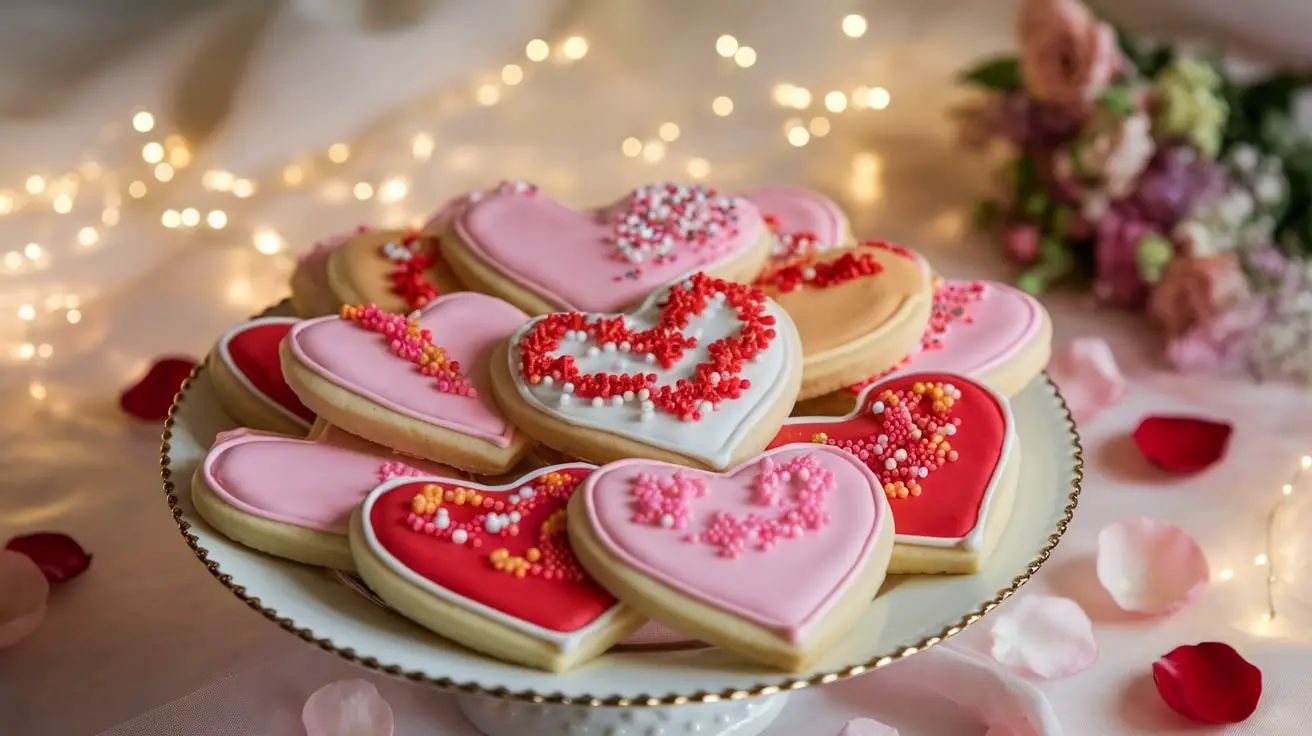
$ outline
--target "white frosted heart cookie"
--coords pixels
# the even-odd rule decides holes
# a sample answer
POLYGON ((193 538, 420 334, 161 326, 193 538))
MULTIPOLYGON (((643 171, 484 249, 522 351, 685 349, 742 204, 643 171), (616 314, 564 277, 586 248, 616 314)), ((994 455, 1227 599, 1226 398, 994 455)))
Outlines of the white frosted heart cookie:
POLYGON ((772 444, 772 448, 806 442, 841 449, 859 458, 877 475, 890 500, 898 534, 889 573, 978 573, 1003 536, 1014 505, 1020 471, 1020 449, 1008 400, 972 378, 952 373, 917 372, 894 375, 877 381, 862 393, 857 408, 843 417, 808 416, 790 418, 772 444))
POLYGON ((575 560, 566 532, 566 503, 596 467, 582 463, 538 469, 501 486, 482 485, 454 477, 397 478, 376 488, 352 517, 351 548, 361 578, 397 612, 442 636, 504 661, 551 671, 563 671, 598 656, 639 627, 644 619, 590 579, 575 560))
POLYGON ((292 317, 262 317, 235 326, 221 337, 207 358, 206 364, 214 382, 216 394, 225 411, 240 424, 246 427, 304 437, 317 417, 303 404, 284 380, 279 355, 279 344, 299 320, 292 317))
POLYGON ((192 499, 198 513, 214 528, 235 541, 268 554, 308 564, 349 570, 354 569, 348 542, 348 523, 352 512, 375 486, 393 477, 457 473, 454 469, 440 464, 404 456, 321 423, 307 440, 242 429, 221 433, 192 478, 192 499))
POLYGON ((788 314, 753 287, 698 274, 651 296, 645 304, 628 314, 556 313, 532 320, 519 329, 493 359, 492 383, 498 402, 515 426, 565 455, 600 463, 634 456, 723 470, 766 447, 792 408, 801 377, 801 346, 788 314))
POLYGON ((441 251, 461 282, 470 288, 503 298, 532 315, 562 311, 617 312, 641 303, 651 292, 699 271, 731 280, 750 281, 765 263, 773 239, 756 208, 750 202, 703 187, 666 184, 639 187, 612 205, 595 210, 577 210, 555 201, 528 183, 510 183, 471 197, 467 205, 454 211, 441 237, 441 251))
POLYGON ((507 303, 482 294, 464 292, 441 296, 410 317, 386 313, 373 306, 343 308, 341 316, 307 320, 294 326, 281 347, 283 374, 301 400, 327 422, 378 444, 475 473, 494 475, 511 470, 529 450, 532 441, 509 422, 491 399, 489 365, 492 351, 525 322, 527 316, 507 303))
POLYGON ((882 584, 893 544, 894 526, 888 502, 876 476, 854 456, 834 448, 812 445, 792 445, 770 451, 722 475, 648 460, 622 460, 594 472, 570 503, 567 523, 572 546, 585 569, 616 596, 653 620, 756 661, 790 671, 805 670, 841 639, 864 613, 882 584))

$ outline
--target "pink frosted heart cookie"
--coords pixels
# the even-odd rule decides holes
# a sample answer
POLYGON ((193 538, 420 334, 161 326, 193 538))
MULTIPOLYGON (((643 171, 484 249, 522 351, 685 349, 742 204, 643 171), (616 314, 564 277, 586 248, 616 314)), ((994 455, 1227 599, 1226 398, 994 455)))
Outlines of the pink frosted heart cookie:
POLYGON ((741 196, 757 206, 774 237, 770 255, 770 265, 777 266, 809 253, 818 253, 850 245, 853 239, 847 217, 834 201, 822 194, 804 188, 772 187, 749 191, 741 196))
POLYGON ((316 243, 300 256, 290 280, 292 308, 301 318, 311 318, 334 313, 340 308, 341 302, 334 294, 329 283, 328 264, 331 253, 337 248, 359 234, 368 230, 367 226, 361 226, 355 230, 316 243))
POLYGON ((727 468, 763 449, 791 410, 801 379, 801 345, 792 322, 783 309, 753 287, 697 274, 654 295, 629 314, 607 315, 567 312, 538 317, 520 328, 494 358, 492 380, 497 399, 516 426, 565 455, 595 462, 641 457, 716 469, 727 468))
POLYGON ((347 536, 350 514, 376 485, 394 477, 457 473, 451 467, 402 455, 323 424, 310 439, 300 439, 242 429, 221 433, 192 478, 192 499, 198 513, 213 527, 235 541, 268 554, 309 564, 348 570, 354 569, 347 536))
POLYGON ((866 610, 883 582, 893 543, 893 523, 888 502, 876 476, 854 456, 832 447, 794 445, 767 452, 723 475, 646 460, 625 460, 607 465, 592 475, 570 504, 567 524, 573 549, 589 573, 622 600, 656 621, 759 662, 791 671, 805 670, 846 634, 866 610))
POLYGON ((469 203, 455 212, 441 234, 441 251, 461 281, 471 289, 499 296, 534 315, 559 311, 616 312, 640 303, 653 291, 698 271, 733 280, 751 280, 766 260, 772 238, 754 204, 704 187, 667 184, 641 186, 613 205, 595 210, 577 210, 557 202, 527 183, 506 184, 470 199, 469 203))
POLYGON ((381 445, 479 474, 498 474, 510 470, 527 452, 532 442, 508 421, 491 399, 489 372, 490 353, 527 320, 523 313, 499 299, 475 293, 463 292, 440 297, 409 317, 384 312, 373 306, 344 307, 340 316, 307 320, 294 327, 281 347, 282 366, 289 385, 307 406, 328 422, 381 445))
POLYGON ((1007 399, 966 376, 948 373, 913 372, 894 375, 871 384, 860 396, 858 408, 843 417, 797 416, 786 423, 770 446, 781 447, 807 442, 848 451, 873 470, 890 499, 898 537, 890 565, 890 573, 974 573, 980 569, 1002 537, 1013 507, 1020 470, 1020 447, 1007 399))
POLYGON ((499 659, 551 671, 563 671, 599 655, 641 625, 643 618, 590 579, 575 560, 566 531, 567 502, 596 467, 584 463, 541 468, 501 485, 486 485, 451 477, 396 478, 375 488, 351 519, 351 549, 362 579, 397 612, 442 636, 499 659))
POLYGON ((279 358, 279 344, 299 320, 291 317, 264 317, 237 325, 222 336, 208 356, 207 365, 214 381, 217 397, 227 413, 243 426, 287 434, 305 436, 315 419, 315 414, 304 406, 285 381, 279 358))

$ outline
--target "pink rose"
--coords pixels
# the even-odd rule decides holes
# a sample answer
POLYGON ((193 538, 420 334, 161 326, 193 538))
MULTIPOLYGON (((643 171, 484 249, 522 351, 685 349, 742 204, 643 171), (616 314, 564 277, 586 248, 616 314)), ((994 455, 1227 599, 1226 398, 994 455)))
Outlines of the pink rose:
POLYGON ((1040 237, 1038 228, 1032 225, 1024 224, 1009 227, 1005 234, 1006 250, 1009 256, 1017 263, 1028 266, 1034 263, 1038 260, 1040 249, 1040 237))
POLYGON ((1058 105, 1081 106, 1091 102, 1104 90, 1120 67, 1121 57, 1114 30, 1109 24, 1099 22, 1079 0, 1025 0, 1020 13, 1020 62, 1027 88, 1035 98, 1058 105))
POLYGON ((1205 257, 1179 255, 1165 269, 1152 294, 1149 308, 1152 315, 1170 336, 1181 335, 1196 325, 1213 322, 1220 314, 1230 312, 1250 298, 1247 278, 1241 269, 1237 259, 1231 252, 1205 257))
POLYGON ((1200 322, 1184 332, 1170 338, 1167 344, 1166 357, 1169 363, 1181 372, 1224 371, 1243 370, 1252 353, 1254 336, 1259 325, 1265 321, 1265 314, 1261 306, 1250 301, 1226 312, 1221 313, 1209 322, 1200 322))

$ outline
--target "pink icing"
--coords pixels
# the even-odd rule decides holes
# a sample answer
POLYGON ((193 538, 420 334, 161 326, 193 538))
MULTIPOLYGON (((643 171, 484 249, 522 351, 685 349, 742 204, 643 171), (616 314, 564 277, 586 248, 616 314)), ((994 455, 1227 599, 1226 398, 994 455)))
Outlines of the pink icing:
POLYGON ((735 259, 758 243, 765 226, 755 205, 741 200, 734 206, 732 227, 722 227, 713 232, 700 231, 689 240, 673 239, 673 258, 647 258, 640 264, 626 259, 616 246, 617 216, 634 200, 632 194, 615 205, 596 211, 576 211, 542 194, 505 186, 486 194, 457 213, 454 227, 468 248, 481 259, 496 266, 502 275, 563 311, 617 312, 642 300, 655 289, 696 271, 708 269, 735 259))
POLYGON ((758 207, 762 214, 778 218, 780 232, 787 234, 808 233, 815 235, 819 248, 827 248, 840 244, 845 235, 843 225, 846 219, 838 206, 829 198, 815 191, 799 188, 775 187, 755 190, 744 194, 746 198, 758 207))
POLYGON ((345 535, 350 514, 373 488, 392 476, 459 475, 458 471, 444 465, 398 455, 386 448, 330 427, 315 440, 305 440, 270 434, 238 431, 221 433, 205 459, 202 472, 209 488, 228 504, 249 515, 313 530, 345 535))
MULTIPOLYGON (((965 304, 960 318, 950 320, 943 332, 937 335, 942 344, 936 348, 924 349, 910 356, 908 369, 933 372, 955 372, 973 376, 993 369, 1008 360, 1035 338, 1044 320, 1042 306, 1032 297, 1010 286, 992 282, 981 282, 983 289, 977 301, 965 304)), ((973 282, 963 281, 948 281, 944 288, 969 288, 973 282)))
POLYGON ((432 331, 433 341, 448 351, 477 390, 478 398, 437 391, 432 378, 417 371, 413 364, 392 354, 387 339, 336 316, 303 321, 292 328, 288 337, 293 355, 314 371, 354 393, 398 413, 504 447, 508 446, 516 430, 492 403, 488 367, 492 349, 528 320, 526 315, 502 300, 469 291, 441 296, 418 313, 419 326, 432 331))
POLYGON ((878 480, 861 462, 847 453, 823 446, 789 445, 766 453, 724 475, 636 459, 613 462, 592 475, 583 488, 588 518, 599 541, 614 557, 639 572, 700 601, 780 633, 791 641, 802 641, 843 592, 872 553, 881 525, 891 522, 878 480), (686 514, 683 531, 674 530, 675 520, 650 522, 652 479, 659 479, 675 500, 667 505, 671 516, 686 514), (726 547, 739 547, 737 556, 721 554, 726 547))

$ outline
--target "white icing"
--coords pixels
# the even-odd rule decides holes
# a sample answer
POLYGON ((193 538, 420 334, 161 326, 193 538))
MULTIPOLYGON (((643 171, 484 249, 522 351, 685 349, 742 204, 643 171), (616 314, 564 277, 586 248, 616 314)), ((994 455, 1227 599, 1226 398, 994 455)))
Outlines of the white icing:
POLYGON ((237 334, 261 325, 270 324, 294 324, 302 320, 292 317, 263 317, 236 326, 224 334, 218 342, 216 352, 228 370, 249 393, 298 426, 308 429, 312 424, 275 401, 256 387, 244 373, 238 369, 232 358, 229 348, 229 343, 237 334))
MULTIPOLYGON (((1004 437, 998 463, 994 469, 982 499, 974 525, 966 535, 957 538, 921 536, 898 533, 894 537, 897 544, 944 548, 958 548, 970 551, 978 550, 982 543, 990 506, 1016 442, 1013 416, 1008 399, 983 384, 978 384, 979 388, 993 399, 1002 410, 1004 425, 1004 437)), ((895 376, 891 376, 865 388, 857 398, 857 408, 846 415, 835 417, 828 416, 794 417, 786 421, 783 425, 840 423, 857 417, 871 392, 880 387, 895 376)), ((941 371, 915 371, 898 374, 895 378, 913 377, 917 375, 942 375, 941 371)), ((919 475, 924 478, 928 475, 928 471, 921 467, 919 475)), ((948 426, 952 431, 945 434, 955 433, 956 427, 948 426)), ((886 437, 880 435, 878 442, 886 441, 886 437)), ((1000 523, 1006 520, 995 520, 1000 523)))
MULTIPOLYGON (((560 390, 546 382, 533 386, 523 380, 518 345, 522 337, 545 317, 533 318, 511 337, 508 358, 518 392, 525 401, 562 421, 632 438, 638 442, 702 460, 718 470, 726 469, 737 446, 777 401, 788 382, 790 367, 802 357, 796 353, 800 342, 791 319, 776 303, 766 298, 766 313, 774 317, 776 335, 768 348, 743 365, 741 376, 751 381, 751 388, 736 399, 722 401, 696 421, 684 421, 654 407, 645 388, 632 397, 624 396, 619 403, 570 401, 566 398, 575 388, 567 383, 560 390)), ((719 300, 711 300, 704 311, 690 320, 684 334, 701 333, 697 347, 686 351, 681 361, 669 371, 657 366, 651 356, 622 353, 650 365, 641 370, 657 374, 662 384, 693 376, 693 368, 707 358, 706 346, 719 339, 737 334, 740 327, 736 311, 719 300)), ((611 357, 590 355, 587 344, 566 336, 556 354, 573 355, 582 373, 609 372, 611 357)), ((659 321, 661 289, 628 315, 627 323, 635 330, 647 330, 659 321)))
MULTIPOLYGON (((541 468, 511 483, 490 486, 456 479, 433 476, 418 476, 392 479, 376 487, 366 498, 361 507, 361 527, 366 546, 379 561, 407 582, 430 595, 538 639, 549 642, 564 652, 574 651, 589 637, 607 628, 624 607, 618 602, 595 620, 573 632, 562 632, 548 629, 506 614, 477 601, 458 595, 415 573, 380 544, 370 521, 373 507, 378 498, 396 487, 412 483, 450 483, 455 479, 461 487, 476 489, 482 492, 517 492, 526 499, 534 494, 525 486, 549 472, 573 469, 595 470, 596 466, 584 463, 572 463, 541 468)), ((448 516, 440 526, 445 529, 450 523, 448 516)), ((452 543, 435 540, 435 544, 452 543)))

